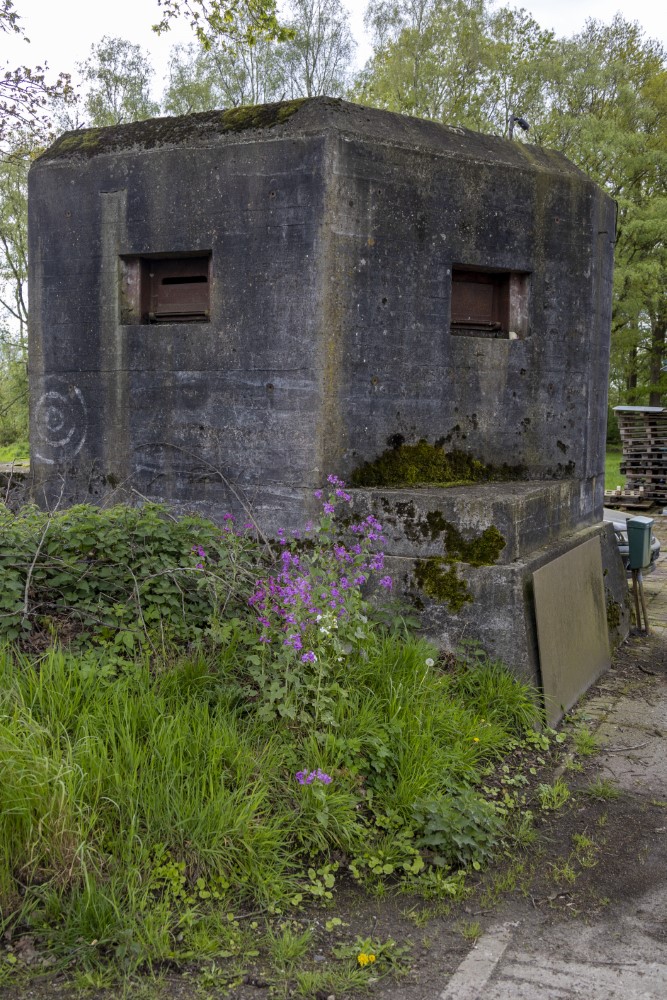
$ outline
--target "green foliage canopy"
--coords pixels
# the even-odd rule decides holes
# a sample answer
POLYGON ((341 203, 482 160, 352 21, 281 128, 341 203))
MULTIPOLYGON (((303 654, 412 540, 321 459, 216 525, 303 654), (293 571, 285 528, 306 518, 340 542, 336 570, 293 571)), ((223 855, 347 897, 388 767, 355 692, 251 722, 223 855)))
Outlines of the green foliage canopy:
POLYGON ((176 18, 183 17, 189 22, 198 40, 206 50, 221 40, 232 41, 244 41, 251 45, 261 39, 282 41, 289 37, 289 31, 278 23, 276 0, 157 0, 161 13, 161 19, 153 27, 158 34, 168 31, 176 18))
POLYGON ((92 46, 90 56, 80 67, 84 79, 89 85, 84 102, 89 125, 99 127, 110 126, 153 117, 159 113, 160 107, 150 96, 150 87, 153 71, 146 53, 139 46, 124 39, 106 36, 92 46))

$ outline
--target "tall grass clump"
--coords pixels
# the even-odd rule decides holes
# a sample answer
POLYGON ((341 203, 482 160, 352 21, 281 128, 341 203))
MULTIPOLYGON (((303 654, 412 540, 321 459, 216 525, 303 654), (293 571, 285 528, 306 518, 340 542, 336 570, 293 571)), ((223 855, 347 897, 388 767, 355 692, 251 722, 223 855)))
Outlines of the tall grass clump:
POLYGON ((97 509, 81 507, 49 516, 30 508, 15 517, 2 512, 7 532, 0 548, 4 577, 1 624, 7 644, 0 660, 0 926, 28 928, 64 954, 74 947, 84 965, 108 955, 129 965, 189 955, 214 912, 247 907, 277 912, 330 898, 340 877, 432 892, 440 876, 485 859, 501 834, 502 818, 480 789, 482 774, 540 720, 531 693, 486 659, 443 665, 430 645, 399 626, 380 625, 363 592, 371 576, 388 592, 380 524, 371 516, 343 528, 334 515, 351 500, 342 482, 330 476, 320 519, 301 535, 262 545, 252 530, 228 517, 222 529, 196 518, 175 521, 162 507, 97 509))

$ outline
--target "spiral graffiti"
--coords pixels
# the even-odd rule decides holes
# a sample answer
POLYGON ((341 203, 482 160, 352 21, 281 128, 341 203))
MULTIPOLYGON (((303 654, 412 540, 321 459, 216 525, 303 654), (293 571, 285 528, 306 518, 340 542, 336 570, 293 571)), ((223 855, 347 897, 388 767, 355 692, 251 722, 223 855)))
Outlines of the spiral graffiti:
POLYGON ((36 455, 41 461, 52 464, 71 459, 78 454, 86 439, 88 421, 86 404, 81 389, 62 379, 51 378, 49 382, 49 387, 42 395, 35 406, 34 423, 38 448, 36 455))

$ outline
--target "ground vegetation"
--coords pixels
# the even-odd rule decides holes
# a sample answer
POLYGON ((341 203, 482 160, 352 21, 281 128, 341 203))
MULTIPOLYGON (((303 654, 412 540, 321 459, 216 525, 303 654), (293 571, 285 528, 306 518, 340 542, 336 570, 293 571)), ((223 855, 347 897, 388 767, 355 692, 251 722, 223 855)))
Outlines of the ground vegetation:
MULTIPOLYGON (((391 605, 392 582, 384 567, 381 527, 373 517, 351 520, 346 486, 332 475, 326 491, 316 491, 322 515, 302 532, 267 543, 248 522, 227 518, 222 529, 196 518, 176 519, 163 507, 2 512, 0 621, 5 645, 0 660, 0 924, 7 941, 27 936, 71 977, 104 976, 128 981, 139 971, 169 963, 180 969, 204 958, 218 962, 220 983, 231 981, 257 957, 269 963, 261 975, 286 979, 318 973, 312 950, 313 907, 329 907, 346 891, 447 901, 465 896, 467 880, 501 849, 527 807, 520 774, 557 744, 553 733, 542 730, 535 695, 474 647, 444 658, 406 627, 405 612, 391 605), (363 597, 371 577, 387 598, 381 611, 363 597)), ((401 963, 393 946, 371 934, 331 937, 347 989, 367 987, 369 977, 393 974, 401 963)))

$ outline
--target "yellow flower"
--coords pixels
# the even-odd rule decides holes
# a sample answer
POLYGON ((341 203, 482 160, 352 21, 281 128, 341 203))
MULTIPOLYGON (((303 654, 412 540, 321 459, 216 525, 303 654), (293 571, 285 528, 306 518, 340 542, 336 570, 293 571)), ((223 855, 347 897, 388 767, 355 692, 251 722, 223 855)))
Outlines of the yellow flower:
POLYGON ((473 742, 479 742, 479 738, 477 737, 473 737, 473 742))
POLYGON ((363 967, 376 961, 376 957, 375 954, 360 953, 357 957, 358 964, 363 967))

